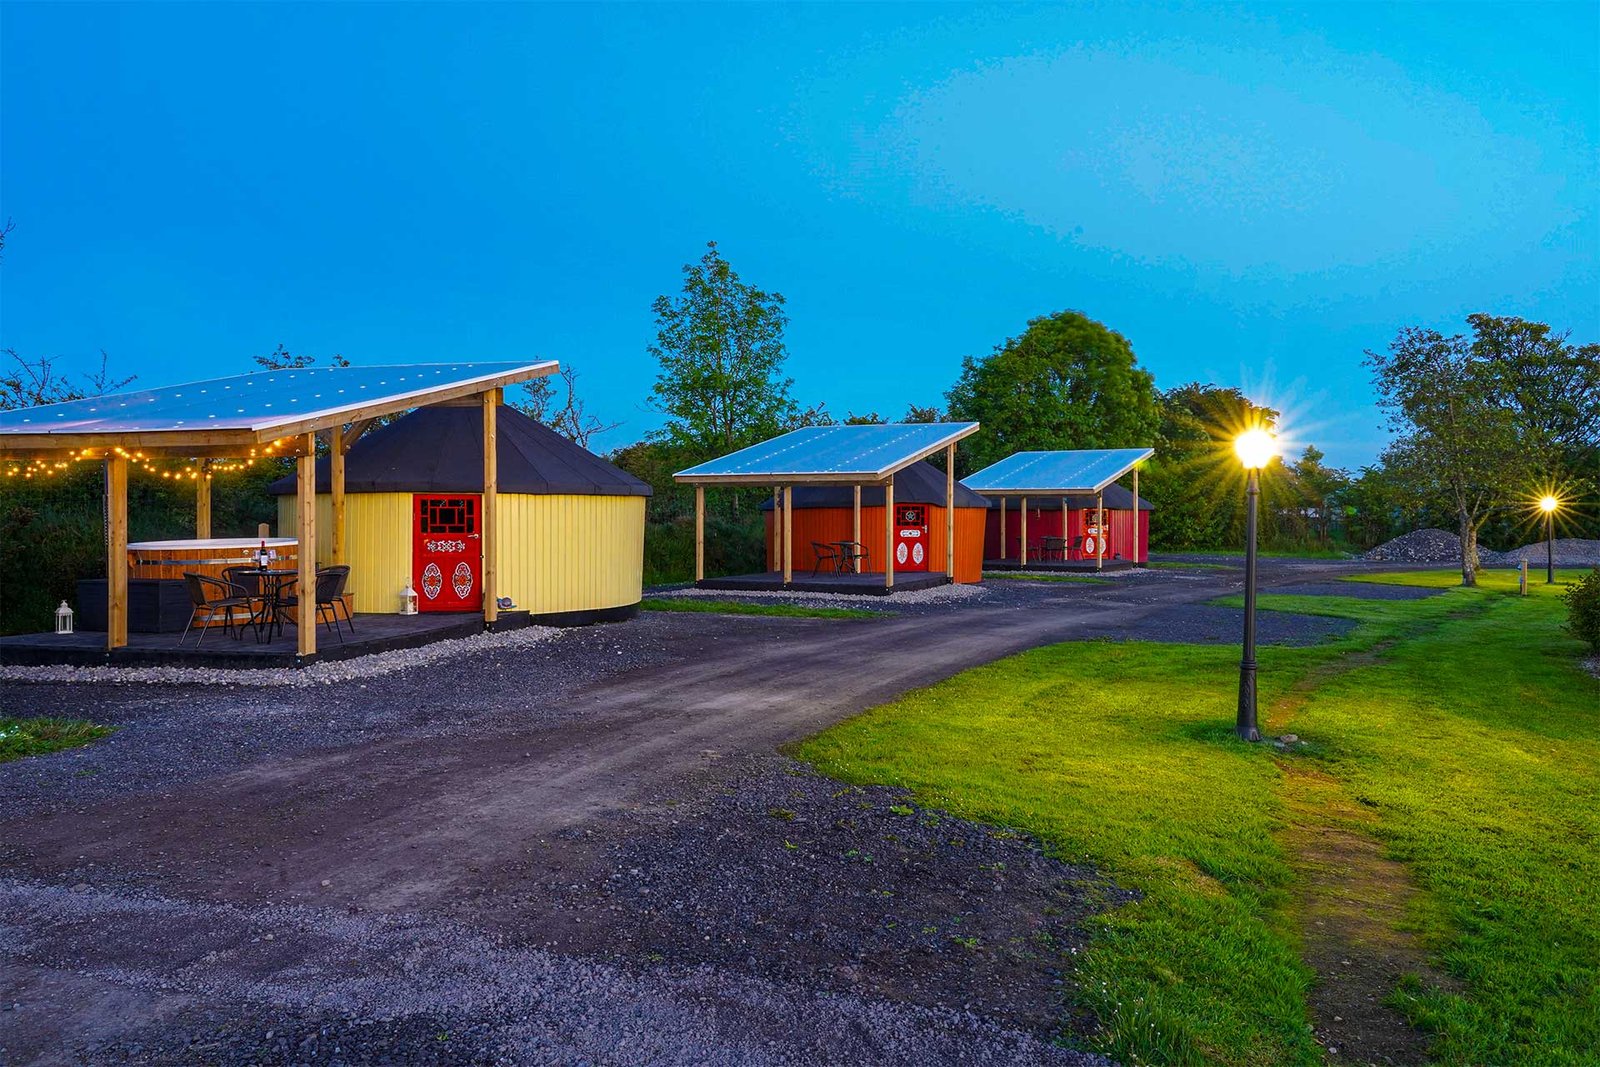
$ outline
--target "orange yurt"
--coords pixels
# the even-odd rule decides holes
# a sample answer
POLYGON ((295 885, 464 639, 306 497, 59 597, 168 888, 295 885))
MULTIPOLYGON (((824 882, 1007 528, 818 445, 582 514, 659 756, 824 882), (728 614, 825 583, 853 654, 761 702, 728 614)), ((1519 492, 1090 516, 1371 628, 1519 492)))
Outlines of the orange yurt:
MULTIPOLYGON (((896 574, 944 572, 946 556, 946 474, 924 459, 899 471, 894 477, 896 574)), ((794 487, 792 525, 794 570, 797 577, 809 574, 828 545, 853 538, 854 497, 851 485, 794 487)), ((955 582, 973 584, 982 580, 983 544, 989 501, 958 481, 955 485, 955 582)), ((861 489, 860 539, 867 554, 862 572, 881 572, 884 547, 884 493, 882 487, 866 486, 861 489)), ((776 532, 774 501, 764 501, 767 570, 782 570, 781 554, 776 532)))

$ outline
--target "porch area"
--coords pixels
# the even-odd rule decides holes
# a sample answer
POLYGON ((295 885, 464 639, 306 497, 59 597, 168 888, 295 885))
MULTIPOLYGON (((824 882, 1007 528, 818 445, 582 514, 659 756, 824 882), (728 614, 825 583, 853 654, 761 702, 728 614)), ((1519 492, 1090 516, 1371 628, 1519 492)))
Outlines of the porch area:
POLYGON ((780 571, 752 574, 706 578, 695 583, 699 588, 729 591, 780 591, 883 596, 941 586, 950 583, 951 579, 944 573, 914 572, 897 572, 892 585, 887 585, 883 572, 795 574, 786 583, 780 571))

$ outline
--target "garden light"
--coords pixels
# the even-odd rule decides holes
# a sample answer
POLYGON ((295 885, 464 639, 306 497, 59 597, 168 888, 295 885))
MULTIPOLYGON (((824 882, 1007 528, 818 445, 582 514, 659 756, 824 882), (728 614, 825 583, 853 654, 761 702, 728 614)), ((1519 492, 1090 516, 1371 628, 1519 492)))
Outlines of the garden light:
POLYGON ((1553 545, 1553 524, 1554 516, 1561 503, 1557 497, 1552 494, 1547 494, 1539 500, 1539 507, 1545 516, 1547 552, 1547 584, 1554 584, 1553 545))
POLYGON ((1234 440, 1234 450, 1247 474, 1247 493, 1244 629, 1236 723, 1236 733, 1242 740, 1260 741, 1257 719, 1255 628, 1257 524, 1260 470, 1268 464, 1277 453, 1277 443, 1274 435, 1257 425, 1239 434, 1234 440))

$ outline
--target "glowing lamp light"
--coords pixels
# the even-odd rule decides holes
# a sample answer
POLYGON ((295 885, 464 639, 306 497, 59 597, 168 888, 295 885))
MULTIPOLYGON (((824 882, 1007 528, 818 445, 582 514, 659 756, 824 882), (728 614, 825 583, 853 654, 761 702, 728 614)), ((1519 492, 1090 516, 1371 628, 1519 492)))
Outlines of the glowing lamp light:
POLYGON ((1262 469, 1276 456, 1276 438, 1269 432, 1257 426, 1240 434, 1234 440, 1234 449, 1243 466, 1248 470, 1262 469))
POLYGON ((1539 508, 1546 513, 1552 513, 1558 509, 1559 505, 1558 499, 1552 495, 1546 495, 1539 500, 1539 508))

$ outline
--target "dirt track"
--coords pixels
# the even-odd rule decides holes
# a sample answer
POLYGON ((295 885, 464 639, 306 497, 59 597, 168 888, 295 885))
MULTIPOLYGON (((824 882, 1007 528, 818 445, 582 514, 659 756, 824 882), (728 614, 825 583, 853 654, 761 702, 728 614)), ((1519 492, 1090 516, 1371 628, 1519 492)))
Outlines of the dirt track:
MULTIPOLYGON (((550 691, 514 679, 538 677, 541 657, 584 656, 560 648, 528 650, 524 664, 462 664, 447 676, 405 679, 383 688, 274 695, 271 700, 320 702, 318 715, 352 699, 450 705, 449 726, 376 732, 360 743, 260 755, 239 771, 189 779, 175 772, 172 787, 75 805, 67 781, 55 811, 0 825, 0 855, 11 919, 0 919, 0 1001, 24 1005, 0 1018, 0 1062, 50 1062, 109 1040, 90 1059, 121 1055, 129 1035, 159 1034, 157 1058, 184 1060, 195 1041, 285 1006, 303 1030, 343 952, 350 967, 378 967, 384 942, 375 929, 323 934, 327 959, 273 952, 271 966, 226 968, 217 963, 264 923, 372 923, 387 915, 460 924, 438 950, 446 961, 492 926, 505 899, 565 865, 560 842, 596 832, 627 836, 618 817, 704 802, 743 763, 905 691, 1028 647, 1098 636, 1179 637, 1231 619, 1228 612, 1194 605, 1237 587, 1237 571, 1108 586, 1042 586, 1020 602, 861 623, 693 616, 652 617, 630 625, 659 644, 644 667, 593 672, 550 691), (173 1041, 178 1019, 190 1044, 173 1041)), ((748 1048, 741 1042, 815 993, 773 986, 752 999, 719 986, 713 997, 741 1003, 729 1021, 686 1023, 680 1040, 648 1058, 692 1062, 712 1048, 730 1052, 725 1062, 992 1057, 1002 1045, 1024 1060, 1058 1058, 1032 1034, 914 1013, 950 1004, 950 989, 861 1031, 849 1025, 828 1033, 825 1054, 807 1054, 806 1034, 786 1031, 748 1048)), ((442 1063, 527 1057, 560 1062, 604 1055, 613 1038, 497 1028, 442 1063)), ((604 965, 617 997, 683 1004, 681 988, 628 989, 645 978, 604 965)), ((70 687, 12 686, 4 692, 8 709, 73 701, 70 687)), ((1313 581, 1343 567, 1268 565, 1266 582, 1313 581)), ((861 995, 859 1011, 881 1015, 889 1009, 847 978, 825 977, 820 986, 861 995)), ((530 952, 539 928, 536 903, 517 928, 530 952)), ((353 995, 328 1007, 364 1016, 375 999, 353 995)), ((655 1011, 623 1029, 672 1034, 655 1011)), ((392 1015, 417 1017, 416 997, 395 997, 392 1015)), ((585 952, 606 944, 604 930, 590 929, 585 952)), ((182 696, 170 694, 168 714, 179 714, 182 696)), ((571 961, 541 959, 557 973, 571 961)), ((764 971, 753 961, 739 980, 764 971)))

